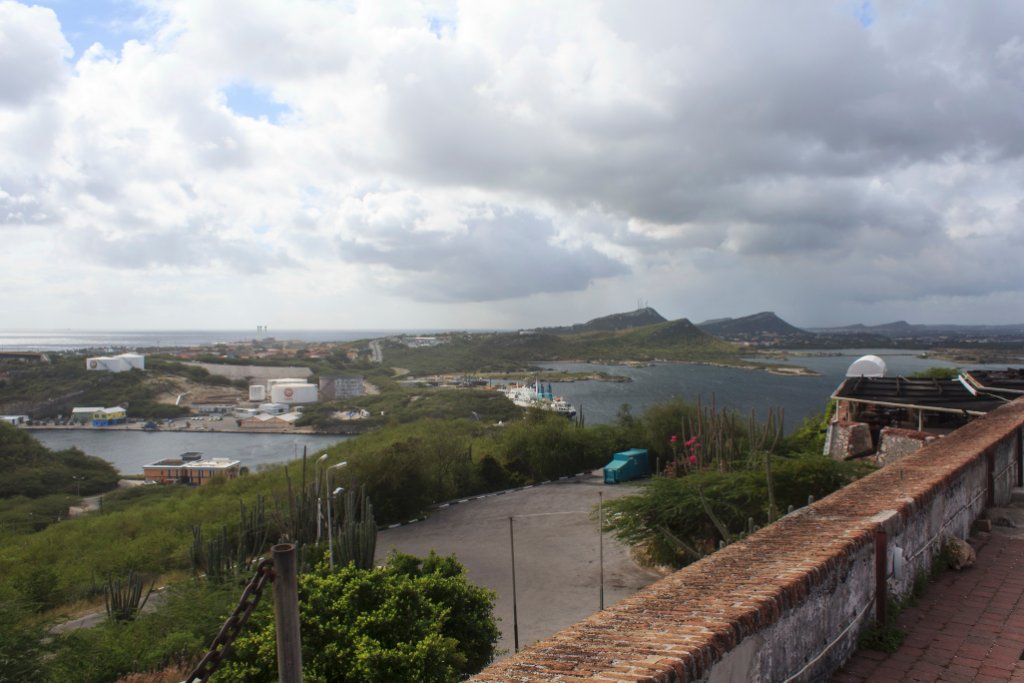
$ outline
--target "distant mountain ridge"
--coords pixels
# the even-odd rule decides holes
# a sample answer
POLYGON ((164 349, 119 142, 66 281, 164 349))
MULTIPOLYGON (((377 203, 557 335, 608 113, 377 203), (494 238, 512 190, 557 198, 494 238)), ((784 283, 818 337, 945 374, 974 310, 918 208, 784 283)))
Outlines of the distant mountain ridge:
POLYGON ((766 311, 739 318, 722 318, 710 320, 697 324, 698 328, 705 332, 714 336, 723 338, 765 336, 786 337, 810 337, 809 333, 790 324, 779 317, 774 312, 766 311))
POLYGON ((650 307, 643 307, 630 312, 612 314, 593 319, 585 323, 553 328, 537 328, 538 332, 554 334, 568 334, 588 332, 606 332, 637 328, 667 322, 669 322, 654 309, 650 307))

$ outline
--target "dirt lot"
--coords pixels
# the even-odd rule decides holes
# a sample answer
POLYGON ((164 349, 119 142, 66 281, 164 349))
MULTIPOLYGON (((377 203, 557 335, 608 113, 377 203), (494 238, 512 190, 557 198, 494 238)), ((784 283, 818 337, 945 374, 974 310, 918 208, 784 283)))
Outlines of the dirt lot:
MULTIPOLYGON (((607 501, 636 491, 638 485, 626 484, 605 487, 599 470, 594 474, 456 504, 435 512, 425 521, 380 532, 377 553, 381 559, 393 548, 421 556, 433 549, 442 554, 455 554, 466 567, 470 582, 493 589, 498 595, 495 610, 503 634, 498 646, 512 653, 514 645, 509 516, 513 517, 516 583, 520 647, 547 637, 599 610, 600 565, 597 521, 589 515, 598 504, 599 491, 607 501)), ((627 549, 606 533, 604 539, 604 581, 605 607, 628 596, 661 576, 638 566, 630 559, 627 549)))

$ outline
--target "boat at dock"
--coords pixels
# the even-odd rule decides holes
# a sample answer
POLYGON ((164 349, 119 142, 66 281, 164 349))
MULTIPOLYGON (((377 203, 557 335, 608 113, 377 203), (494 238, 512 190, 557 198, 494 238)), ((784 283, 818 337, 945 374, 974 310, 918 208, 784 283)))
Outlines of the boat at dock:
POLYGON ((561 397, 554 396, 550 384, 545 388, 540 382, 535 382, 532 386, 528 384, 513 384, 506 387, 504 394, 516 405, 525 408, 531 408, 549 411, 571 419, 575 417, 577 413, 576 409, 561 397))

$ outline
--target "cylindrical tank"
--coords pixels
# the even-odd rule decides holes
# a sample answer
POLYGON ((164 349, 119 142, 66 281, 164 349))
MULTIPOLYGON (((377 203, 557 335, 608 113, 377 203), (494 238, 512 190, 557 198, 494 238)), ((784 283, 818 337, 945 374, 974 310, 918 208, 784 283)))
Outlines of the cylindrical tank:
POLYGON ((311 384, 303 383, 301 384, 276 384, 271 387, 271 401, 279 403, 292 404, 313 403, 318 401, 318 386, 311 384))
POLYGON ((266 387, 263 385, 250 385, 249 390, 249 401, 258 402, 263 402, 266 398, 266 387))
POLYGON ((134 353, 126 353, 116 356, 115 358, 123 360, 130 368, 137 368, 135 369, 145 370, 145 358, 143 355, 134 353))

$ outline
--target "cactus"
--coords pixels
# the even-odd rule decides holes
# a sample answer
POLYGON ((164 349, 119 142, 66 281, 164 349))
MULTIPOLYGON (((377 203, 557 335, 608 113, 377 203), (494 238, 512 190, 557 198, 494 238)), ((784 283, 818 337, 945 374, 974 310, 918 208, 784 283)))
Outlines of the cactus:
POLYGON ((353 561, 358 569, 369 569, 373 567, 376 544, 377 529, 369 497, 365 495, 364 487, 357 490, 349 489, 344 492, 341 508, 335 521, 334 538, 334 561, 343 567, 353 561))
POLYGON ((252 509, 247 510, 244 502, 240 501, 240 518, 237 545, 237 565, 246 569, 256 558, 260 556, 266 547, 270 531, 265 511, 265 499, 260 495, 252 509))
POLYGON ((126 580, 122 583, 120 579, 115 580, 112 576, 108 576, 107 585, 105 593, 105 605, 108 618, 112 621, 132 621, 145 605, 155 586, 155 577, 150 583, 148 590, 143 594, 144 579, 130 569, 126 580))
POLYGON ((193 526, 193 541, 189 551, 193 574, 197 576, 204 573, 209 580, 221 582, 237 577, 241 572, 247 571, 252 563, 262 552, 266 545, 269 530, 266 522, 263 496, 258 496, 255 506, 249 511, 240 500, 240 520, 236 538, 232 538, 227 526, 223 526, 219 537, 215 537, 204 543, 202 528, 198 525, 193 526))
POLYGON ((307 482, 307 459, 304 451, 302 463, 302 479, 297 491, 294 491, 289 468, 285 468, 287 487, 287 512, 283 514, 282 525, 284 529, 283 539, 296 543, 300 546, 316 543, 320 537, 322 515, 319 486, 319 476, 312 482, 307 482))

